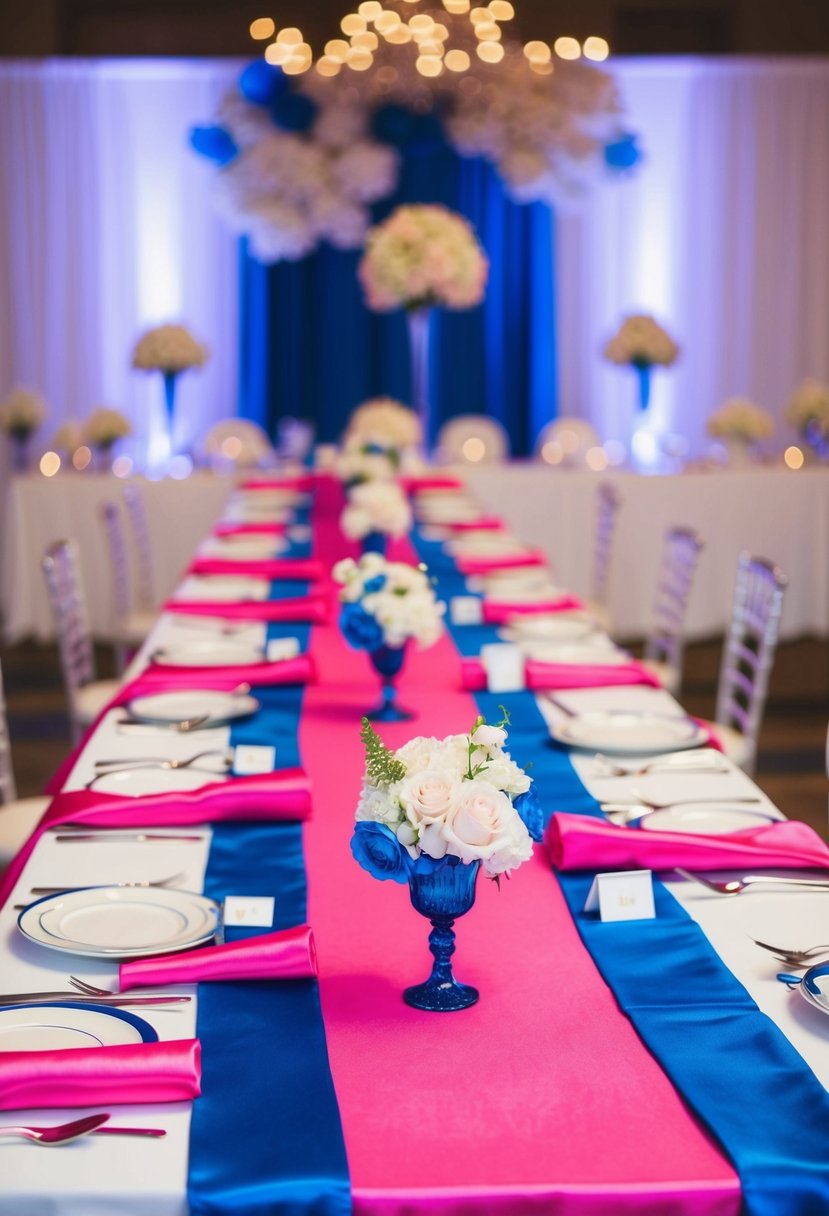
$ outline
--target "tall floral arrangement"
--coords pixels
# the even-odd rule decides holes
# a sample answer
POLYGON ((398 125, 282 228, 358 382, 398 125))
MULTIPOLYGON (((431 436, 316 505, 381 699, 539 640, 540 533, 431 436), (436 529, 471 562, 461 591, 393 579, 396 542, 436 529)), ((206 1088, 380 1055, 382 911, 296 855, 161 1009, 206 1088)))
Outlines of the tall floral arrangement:
POLYGON ((45 419, 47 412, 46 404, 38 394, 31 390, 16 385, 0 405, 0 428, 15 439, 25 441, 35 432, 45 419))
POLYGON ((486 875, 496 879, 515 870, 532 856, 532 839, 540 837, 542 811, 528 774, 518 766, 504 747, 508 735, 503 726, 490 726, 479 716, 468 733, 439 738, 418 736, 393 752, 385 748, 365 721, 362 732, 366 748, 366 765, 351 848, 358 863, 376 878, 405 882, 417 871, 426 871, 452 857, 463 864, 480 863, 486 875))
POLYGON ((406 205, 398 208, 383 222, 369 232, 364 255, 359 265, 358 274, 370 309, 377 311, 388 311, 401 307, 408 309, 427 308, 435 305, 458 310, 474 307, 483 299, 489 265, 471 226, 463 217, 440 205, 406 205))
POLYGON ((655 365, 670 366, 678 358, 679 348, 666 331, 650 315, 633 315, 626 318, 614 336, 609 340, 604 349, 604 357, 611 362, 620 365, 629 364, 638 368, 648 368, 655 365))
POLYGON ((178 373, 191 368, 204 366, 208 356, 207 348, 196 340, 190 333, 185 326, 177 324, 164 324, 145 331, 137 341, 133 351, 132 360, 133 367, 140 370, 158 370, 163 372, 178 373))
POLYGON ((770 437, 774 432, 774 422, 769 412, 748 399, 735 397, 727 399, 720 408, 708 418, 707 425, 708 434, 715 438, 734 439, 748 443, 754 443, 770 437))
POLYGON ((340 623, 343 635, 353 648, 372 651, 383 645, 395 649, 413 639, 422 649, 432 646, 442 634, 445 605, 437 600, 433 586, 424 569, 397 562, 390 562, 377 553, 366 553, 356 562, 350 558, 340 561, 333 569, 333 579, 341 585, 340 600, 342 605, 340 623))
POLYGON ((422 440, 422 432, 419 420, 415 412, 396 399, 384 396, 365 400, 350 415, 345 434, 346 443, 353 441, 399 452, 419 446, 422 440))
POLYGON ((132 427, 128 419, 118 410, 103 405, 94 410, 86 419, 83 428, 83 437, 89 445, 103 451, 107 451, 120 439, 132 435, 132 427))
POLYGON ((786 408, 786 418, 800 433, 807 443, 820 447, 829 436, 829 387, 813 379, 805 379, 798 387, 788 402, 786 408))

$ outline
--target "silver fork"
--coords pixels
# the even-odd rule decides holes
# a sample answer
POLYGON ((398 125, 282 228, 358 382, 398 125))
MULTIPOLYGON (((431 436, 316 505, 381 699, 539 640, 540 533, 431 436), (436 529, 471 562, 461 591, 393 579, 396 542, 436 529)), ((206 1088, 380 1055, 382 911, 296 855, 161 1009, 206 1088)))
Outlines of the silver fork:
POLYGON ((756 939, 752 939, 756 945, 771 953, 780 961, 792 967, 809 966, 822 956, 829 954, 829 944, 813 946, 805 950, 790 949, 769 944, 756 939))
POLYGON ((211 755, 224 755, 227 766, 232 763, 232 749, 222 748, 212 748, 198 752, 191 756, 181 760, 169 757, 159 757, 151 756, 147 757, 103 758, 95 761, 95 769, 100 771, 112 768, 121 768, 147 766, 158 767, 164 769, 184 769, 190 767, 198 760, 211 755))
POLYGON ((689 880, 697 883, 713 892, 727 896, 738 895, 750 887, 757 885, 782 885, 802 888, 829 889, 829 880, 799 878, 793 877, 775 877, 764 875, 748 875, 728 881, 716 881, 708 879, 679 867, 674 867, 674 871, 689 880))

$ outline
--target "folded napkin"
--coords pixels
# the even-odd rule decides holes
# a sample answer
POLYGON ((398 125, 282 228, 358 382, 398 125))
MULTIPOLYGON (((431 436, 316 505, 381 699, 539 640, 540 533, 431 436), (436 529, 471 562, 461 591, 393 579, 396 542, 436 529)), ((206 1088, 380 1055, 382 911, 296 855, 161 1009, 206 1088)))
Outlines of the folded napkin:
POLYGON ((415 493, 425 490, 460 490, 464 489, 464 483, 459 479, 450 475, 428 474, 417 475, 413 474, 398 478, 398 482, 406 493, 415 493))
POLYGON ((618 826, 593 817, 557 812, 550 818, 544 838, 553 864, 559 870, 619 870, 646 868, 658 871, 680 867, 692 870, 771 868, 829 868, 829 849, 813 829, 798 820, 775 821, 760 827, 751 827, 730 834, 713 836, 661 831, 650 831, 618 826))
POLYGON ((461 533, 477 531, 499 531, 504 530, 506 525, 500 516, 487 516, 483 515, 473 520, 452 522, 446 525, 452 532, 461 533))
POLYGON ((251 479, 242 483, 240 488, 247 491, 266 490, 288 490, 306 492, 314 489, 315 479, 311 473, 289 477, 263 478, 251 479))
MULTIPOLYGON (((642 684, 661 687, 658 678, 637 662, 614 665, 591 664, 587 665, 553 663, 530 659, 525 662, 526 687, 530 690, 560 690, 642 684)), ((462 658, 462 686, 473 692, 487 689, 486 671, 480 658, 462 658)))
POLYGON ((241 575, 258 577, 271 580, 290 580, 315 581, 323 577, 324 571, 321 561, 308 558, 271 558, 234 560, 229 558, 200 557, 195 559, 189 568, 188 573, 194 575, 241 575))
POLYGON ((503 624, 516 615, 539 614, 579 611, 585 610, 583 602, 572 595, 565 595, 554 599, 529 602, 500 600, 483 600, 483 621, 489 624, 503 624))
POLYGON ((119 987, 121 992, 138 987, 211 981, 256 980, 276 980, 314 977, 317 973, 315 945, 311 926, 303 925, 221 945, 215 945, 173 954, 122 963, 119 970, 119 987))
POLYGON ((176 599, 168 601, 162 611, 197 616, 208 616, 236 620, 296 623, 327 624, 330 618, 331 602, 327 594, 305 596, 261 601, 220 601, 176 599))
POLYGON ((0 1111, 34 1108, 93 1107, 140 1103, 179 1102, 197 1097, 201 1091, 201 1045, 197 1039, 110 1046, 74 1048, 52 1051, 0 1052, 0 1111))
POLYGON ((316 682, 317 674, 313 658, 308 654, 302 654, 297 657, 280 661, 206 667, 153 664, 143 671, 140 677, 129 686, 129 699, 144 692, 175 691, 183 687, 229 691, 244 682, 254 687, 293 684, 308 684, 316 682))
POLYGON ((213 530, 213 536, 224 537, 244 535, 284 535, 289 525, 284 523, 272 522, 250 522, 246 523, 218 523, 213 530))
POLYGON ((547 555, 541 551, 534 550, 528 553, 510 554, 503 554, 491 556, 463 556, 456 558, 456 565, 461 574, 466 576, 483 575, 494 571, 547 565, 547 555))

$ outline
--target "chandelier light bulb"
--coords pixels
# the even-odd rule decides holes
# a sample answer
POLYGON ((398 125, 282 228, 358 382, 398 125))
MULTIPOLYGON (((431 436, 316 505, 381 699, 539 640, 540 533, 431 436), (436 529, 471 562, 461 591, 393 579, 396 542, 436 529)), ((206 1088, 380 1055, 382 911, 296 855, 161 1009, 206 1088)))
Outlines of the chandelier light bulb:
POLYGON ((334 39, 329 41, 325 44, 324 51, 324 55, 334 62, 340 64, 344 63, 348 55, 350 48, 349 43, 342 39, 334 39))
POLYGON ((431 35, 435 24, 434 20, 426 14, 417 14, 408 21, 409 28, 414 36, 427 36, 431 35))
POLYGON ((481 41, 476 48, 478 57, 483 61, 487 63, 494 64, 500 62, 504 56, 504 48, 499 42, 489 41, 481 41))
POLYGON ((502 33, 499 26, 493 22, 480 22, 474 26, 475 35, 479 40, 498 41, 501 39, 502 33))
POLYGON ((444 42, 448 40, 450 35, 449 29, 443 24, 439 22, 435 22, 433 26, 432 37, 441 41, 444 42))
POLYGON ((507 0, 490 0, 489 10, 495 20, 502 22, 512 20, 516 14, 513 5, 507 0))
POLYGON ((552 52, 550 48, 545 42, 538 40, 534 40, 525 44, 523 51, 526 58, 532 63, 546 63, 550 61, 552 52))
POLYGON ((582 48, 584 56, 592 61, 599 62, 606 60, 609 56, 610 50, 608 42, 603 38, 595 36, 590 36, 585 41, 582 48))
POLYGON ((273 66, 282 66, 291 53, 291 48, 286 44, 282 44, 275 42, 270 44, 265 48, 264 57, 266 61, 273 66))
POLYGON ((256 40, 265 40, 271 38, 275 34, 276 30, 275 22, 269 17, 255 19, 250 25, 249 32, 251 37, 256 40))
POLYGON ((277 43, 283 45, 300 45, 303 41, 303 37, 301 31, 295 27, 286 27, 278 32, 276 39, 277 43))
POLYGON ((341 68, 342 61, 336 60, 324 54, 317 62, 315 66, 319 75, 326 77, 332 77, 337 75, 341 68))
POLYGON ((426 77, 436 77, 440 75, 443 69, 442 61, 435 56, 429 56, 419 55, 415 62, 415 66, 418 73, 426 77))
POLYGON ((470 8, 470 0, 443 0, 444 7, 448 13, 458 15, 463 14, 468 12, 470 8))
POLYGON ((482 22, 490 22, 494 19, 491 10, 487 7, 476 7, 471 9, 469 16, 471 22, 476 25, 482 22))
POLYGON ((567 60, 578 60, 581 56, 581 48, 577 39, 567 36, 563 36, 556 39, 553 45, 553 49, 556 55, 561 58, 567 60))
POLYGON ((379 44, 379 40, 376 34, 372 31, 367 30, 356 34, 351 37, 351 46, 366 49, 372 51, 376 50, 379 44))
POLYGON ((384 9, 374 21, 375 29, 381 34, 386 35, 392 30, 398 28, 401 23, 399 15, 392 10, 384 9))
POLYGON ((382 13, 383 7, 379 0, 364 0, 359 4, 357 12, 361 16, 368 22, 374 22, 378 16, 382 13))
POLYGON ((352 48, 350 51, 346 61, 348 67, 356 71, 364 71, 371 67, 373 63, 373 56, 369 50, 361 48, 352 48))
POLYGON ((396 45, 402 45, 412 41, 412 35, 411 31, 406 23, 402 22, 397 26, 384 34, 386 41, 391 44, 396 45))
POLYGON ((444 48, 442 42, 432 39, 425 39, 419 42, 419 52, 421 56, 442 58, 444 53, 444 48))
POLYGON ((546 76, 552 75, 554 70, 554 64, 550 61, 541 62, 537 61, 530 61, 529 66, 530 70, 539 75, 546 76))
POLYGON ((463 72, 469 69, 471 63, 469 55, 465 51, 458 49, 452 49, 446 53, 444 60, 445 67, 454 72, 463 72))
POLYGON ((364 18, 356 13, 348 13, 341 19, 340 26, 342 32, 348 36, 365 31, 368 26, 364 18))

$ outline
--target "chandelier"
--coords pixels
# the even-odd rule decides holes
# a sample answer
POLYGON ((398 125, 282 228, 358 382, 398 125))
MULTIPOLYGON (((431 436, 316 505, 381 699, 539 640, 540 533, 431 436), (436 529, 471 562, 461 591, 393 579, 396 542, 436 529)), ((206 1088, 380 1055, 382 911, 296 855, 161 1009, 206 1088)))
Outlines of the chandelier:
POLYGON ((266 43, 264 54, 241 73, 238 90, 223 99, 214 126, 197 128, 190 134, 194 148, 220 165, 214 181, 216 204, 234 231, 247 237, 252 254, 264 262, 301 259, 325 242, 342 249, 360 249, 372 220, 371 206, 395 193, 404 157, 446 144, 461 156, 481 158, 493 166, 509 196, 521 203, 541 201, 560 207, 578 201, 602 174, 631 167, 638 157, 634 137, 627 131, 614 79, 600 64, 609 51, 603 39, 558 38, 551 46, 537 39, 523 44, 506 36, 515 12, 509 0, 491 0, 487 6, 472 7, 469 0, 366 0, 340 20, 340 36, 327 41, 317 58, 297 26, 278 29, 269 17, 252 23, 251 34, 266 43))

